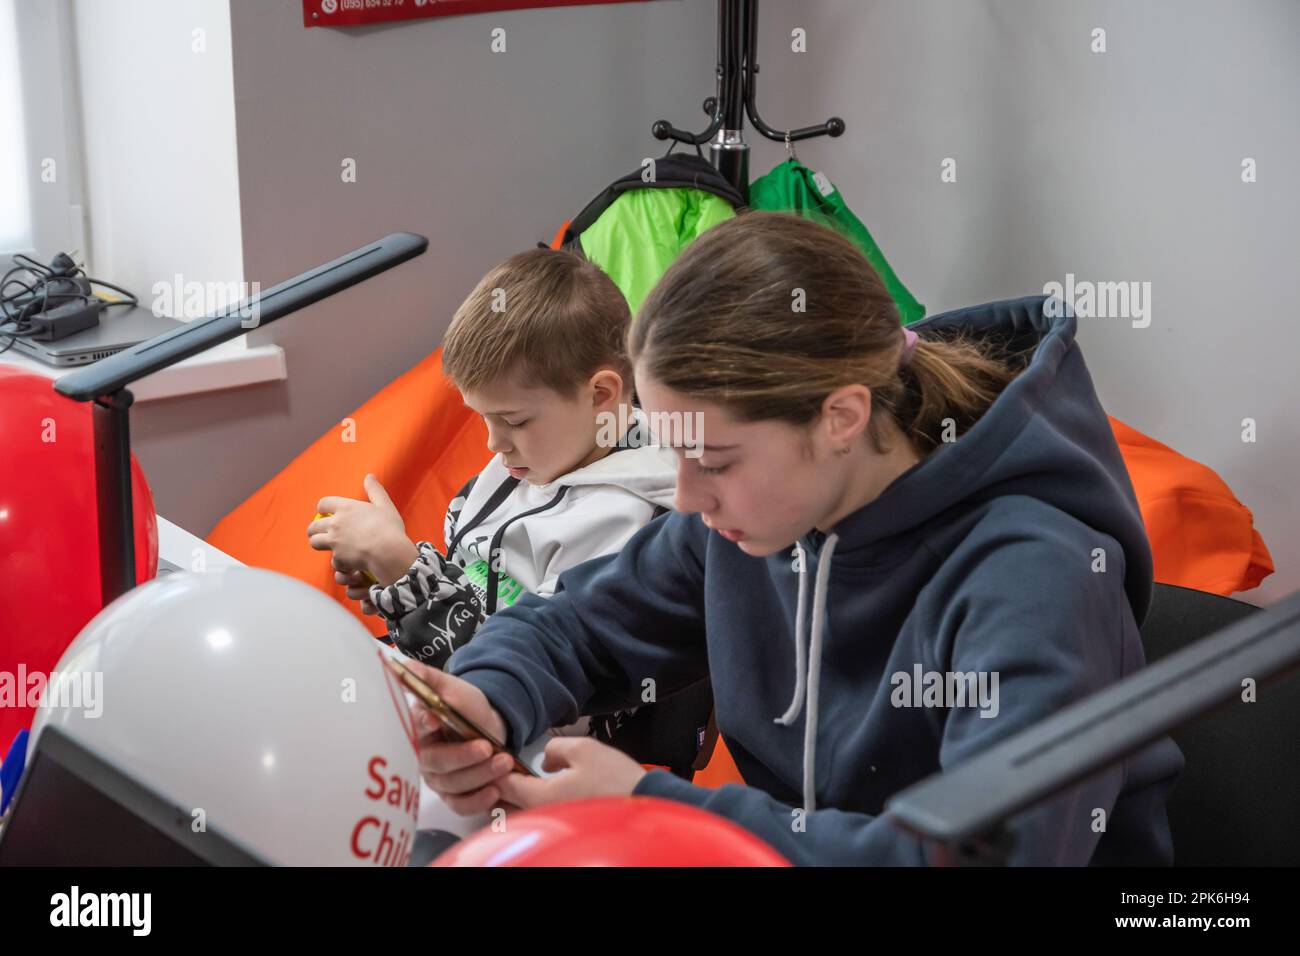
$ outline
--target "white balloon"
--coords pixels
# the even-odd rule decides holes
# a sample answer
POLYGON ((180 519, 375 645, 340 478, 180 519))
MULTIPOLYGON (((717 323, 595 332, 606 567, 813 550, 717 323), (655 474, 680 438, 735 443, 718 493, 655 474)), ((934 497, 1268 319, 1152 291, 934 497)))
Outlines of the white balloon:
POLYGON ((55 705, 38 707, 29 748, 36 749, 42 731, 54 726, 102 759, 264 860, 281 865, 406 865, 414 836, 420 793, 414 727, 403 689, 383 664, 377 642, 359 622, 328 597, 296 579, 262 569, 234 567, 203 573, 174 573, 135 588, 101 611, 67 648, 45 693, 55 705), (93 706, 62 706, 74 681, 90 687, 102 674, 102 698, 93 706))

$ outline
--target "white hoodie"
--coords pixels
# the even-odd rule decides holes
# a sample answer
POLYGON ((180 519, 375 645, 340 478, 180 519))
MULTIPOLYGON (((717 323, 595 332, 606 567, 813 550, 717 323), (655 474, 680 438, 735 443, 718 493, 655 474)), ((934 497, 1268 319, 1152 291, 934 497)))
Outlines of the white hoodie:
MULTIPOLYGON (((492 539, 505 527, 500 541, 502 580, 498 593, 501 607, 515 602, 523 591, 550 597, 560 572, 595 557, 615 552, 659 510, 671 507, 675 485, 675 457, 667 448, 619 448, 594 463, 539 486, 520 480, 503 503, 460 537, 453 560, 463 567, 488 559, 492 539), (521 589, 513 591, 505 585, 507 574, 521 589)), ((458 495, 448 508, 446 539, 449 544, 460 529, 473 519, 510 476, 498 455, 481 472, 465 496, 458 495)))
MULTIPOLYGON (((389 587, 372 586, 369 598, 388 623, 389 637, 405 652, 435 666, 444 666, 451 653, 469 640, 487 614, 515 603, 526 592, 550 597, 560 573, 594 557, 617 552, 634 533, 671 505, 675 487, 676 461, 671 449, 648 446, 614 448, 600 460, 540 486, 511 478, 498 455, 450 502, 444 527, 447 557, 426 540, 418 543, 420 557, 407 574, 389 587), (495 602, 488 591, 494 542, 497 555, 495 602)), ((642 435, 647 433, 643 412, 632 410, 642 435)))

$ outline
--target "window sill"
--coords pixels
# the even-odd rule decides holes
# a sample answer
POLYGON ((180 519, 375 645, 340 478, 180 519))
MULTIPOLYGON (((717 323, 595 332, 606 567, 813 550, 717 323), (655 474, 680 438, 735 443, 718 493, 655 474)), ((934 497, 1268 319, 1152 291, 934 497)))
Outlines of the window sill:
MULTIPOLYGON (((153 374, 132 384, 129 388, 136 403, 221 390, 286 379, 287 373, 284 351, 280 346, 272 344, 249 346, 246 337, 241 336, 153 374)), ((54 380, 75 369, 50 366, 11 350, 0 354, 0 363, 45 375, 54 380)))

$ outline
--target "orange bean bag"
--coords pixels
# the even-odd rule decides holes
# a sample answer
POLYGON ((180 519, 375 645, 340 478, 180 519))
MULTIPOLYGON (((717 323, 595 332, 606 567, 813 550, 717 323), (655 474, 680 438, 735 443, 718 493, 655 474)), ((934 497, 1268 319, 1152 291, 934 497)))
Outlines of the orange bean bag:
POLYGON ((1155 581, 1227 596, 1257 587, 1275 568, 1262 537, 1254 526, 1252 513, 1234 495, 1226 483, 1211 469, 1184 456, 1112 417, 1110 422, 1132 481, 1153 554, 1155 581))
POLYGON ((316 502, 325 495, 340 495, 364 500, 363 476, 373 472, 383 485, 406 522, 408 537, 441 545, 445 510, 456 492, 488 463, 487 432, 480 417, 463 406, 460 395, 441 372, 441 348, 391 383, 311 445, 278 474, 216 524, 207 541, 242 562, 280 572, 303 581, 334 597, 378 636, 386 632, 381 618, 361 615, 356 602, 347 599, 345 587, 334 582, 330 553, 311 550, 305 530, 314 518, 316 502))

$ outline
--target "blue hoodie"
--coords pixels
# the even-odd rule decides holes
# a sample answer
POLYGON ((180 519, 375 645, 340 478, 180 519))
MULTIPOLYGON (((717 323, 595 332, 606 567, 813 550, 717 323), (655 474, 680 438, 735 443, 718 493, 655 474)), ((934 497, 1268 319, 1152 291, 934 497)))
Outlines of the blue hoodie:
MULTIPOLYGON (((647 773, 634 792, 686 802, 730 818, 798 864, 923 864, 927 848, 881 813, 891 794, 962 761, 1145 666, 1138 625, 1148 612, 1153 560, 1127 472, 1075 338, 1076 318, 1045 316, 1042 296, 966 308, 912 325, 924 337, 959 329, 1036 349, 1029 363, 968 432, 929 455, 825 534, 811 530, 791 550, 751 558, 689 513, 663 516, 634 535, 619 554, 586 562, 562 574, 551 600, 528 598, 489 619, 474 641, 454 654, 447 669, 481 688, 508 723, 512 744, 529 744, 549 727, 641 702, 644 687, 661 697, 708 674, 714 687, 717 725, 747 785, 700 788, 660 770, 647 773), (956 674, 972 675, 967 698, 957 696, 956 674)), ((1163 801, 1184 763, 1177 747, 1168 738, 1008 821, 1015 843, 1010 862, 1024 864, 1170 864, 1173 850, 1163 801)))

